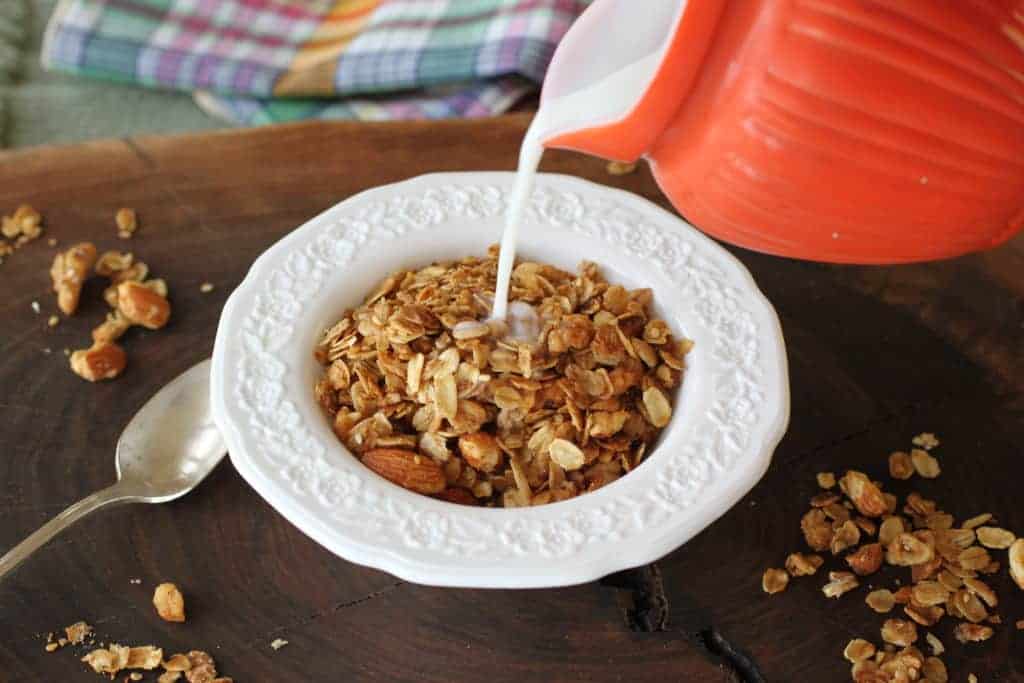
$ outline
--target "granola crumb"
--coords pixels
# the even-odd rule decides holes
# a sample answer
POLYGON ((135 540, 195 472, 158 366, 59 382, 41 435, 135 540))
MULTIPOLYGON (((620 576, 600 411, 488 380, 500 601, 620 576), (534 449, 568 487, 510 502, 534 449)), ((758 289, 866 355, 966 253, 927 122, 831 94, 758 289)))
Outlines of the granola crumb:
POLYGON ((275 638, 270 644, 271 648, 276 651, 288 645, 290 641, 280 638, 275 638))
POLYGON ((52 315, 48 318, 47 325, 52 328, 57 326, 60 322, 60 318, 56 315, 52 315))
POLYGON ((213 291, 215 287, 211 282, 205 282, 201 284, 199 289, 201 293, 209 293, 213 291))
POLYGON ((174 583, 166 582, 156 586, 152 601, 160 617, 165 621, 181 623, 185 621, 185 606, 183 594, 174 583))
POLYGON ((825 490, 832 489, 836 484, 836 479, 834 473, 830 472, 819 472, 816 476, 817 483, 820 488, 825 490))
POLYGON ((130 580, 129 578, 129 583, 134 585, 138 585, 142 583, 142 580, 139 578, 131 578, 130 580))
POLYGON ((926 450, 930 450, 940 445, 939 439, 932 433, 925 432, 913 437, 912 444, 926 450))
POLYGON ((136 212, 130 208, 120 208, 115 215, 115 221, 117 228, 117 234, 120 239, 130 239, 137 229, 138 222, 136 212))
POLYGON ((770 595, 779 593, 785 590, 789 580, 789 575, 785 570, 773 568, 769 568, 764 573, 762 580, 762 587, 764 592, 770 595))
POLYGON ((41 313, 41 308, 39 302, 35 300, 33 300, 30 305, 33 312, 37 315, 41 313))
POLYGON ((53 247, 57 246, 58 242, 57 238, 51 237, 47 239, 47 245, 51 247, 53 247))
POLYGON ((607 173, 614 176, 620 176, 634 173, 637 168, 637 162, 632 162, 610 161, 606 167, 607 173))
POLYGON ((45 645, 46 652, 54 652, 61 646, 56 642, 50 642, 45 645))
POLYGON ((1020 619, 1022 620, 1018 620, 1015 624, 1016 629, 1024 631, 1024 619, 1020 619))
POLYGON ((84 621, 78 621, 66 627, 65 630, 68 642, 75 645, 80 644, 93 633, 93 627, 84 621))

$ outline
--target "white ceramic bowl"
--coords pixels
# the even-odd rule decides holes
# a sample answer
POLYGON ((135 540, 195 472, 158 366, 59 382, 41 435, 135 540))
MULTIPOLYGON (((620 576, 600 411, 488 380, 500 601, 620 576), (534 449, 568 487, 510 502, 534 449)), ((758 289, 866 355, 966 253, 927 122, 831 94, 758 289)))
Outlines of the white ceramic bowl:
POLYGON ((236 468, 262 497, 301 530, 341 557, 422 584, 474 587, 543 587, 576 584, 658 559, 691 538, 735 504, 761 478, 788 423, 789 395, 784 343, 777 317, 745 268, 728 253, 680 219, 631 194, 568 177, 541 174, 522 234, 520 255, 574 270, 582 259, 598 262, 609 280, 630 287, 651 287, 661 316, 695 343, 672 421, 641 467, 609 486, 565 502, 527 509, 488 509, 454 505, 403 490, 368 470, 339 443, 313 396, 312 386, 322 371, 311 352, 322 329, 359 302, 386 275, 395 270, 483 252, 499 240, 512 173, 432 174, 364 192, 324 212, 278 242, 257 260, 224 309, 216 336, 212 373, 214 411, 236 468))

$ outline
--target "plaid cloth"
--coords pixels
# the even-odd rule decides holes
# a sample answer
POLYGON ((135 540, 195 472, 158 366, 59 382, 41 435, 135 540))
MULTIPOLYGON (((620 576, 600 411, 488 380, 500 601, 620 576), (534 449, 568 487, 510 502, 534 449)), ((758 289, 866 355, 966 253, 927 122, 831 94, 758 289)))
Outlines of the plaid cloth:
POLYGON ((485 116, 502 112, 539 84, 558 41, 590 0, 62 0, 50 21, 42 49, 42 62, 47 68, 155 87, 193 91, 201 107, 240 123, 263 123, 312 118, 398 119, 485 116))

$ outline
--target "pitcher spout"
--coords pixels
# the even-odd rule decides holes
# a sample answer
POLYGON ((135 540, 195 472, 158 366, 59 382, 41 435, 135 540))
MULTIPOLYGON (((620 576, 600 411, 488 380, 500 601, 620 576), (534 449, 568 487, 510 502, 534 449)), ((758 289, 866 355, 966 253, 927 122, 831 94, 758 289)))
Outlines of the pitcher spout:
POLYGON ((548 118, 537 132, 545 147, 568 149, 619 161, 634 161, 650 149, 682 105, 695 82, 726 0, 644 0, 642 11, 635 0, 596 0, 569 30, 553 56, 541 97, 541 110, 548 118))

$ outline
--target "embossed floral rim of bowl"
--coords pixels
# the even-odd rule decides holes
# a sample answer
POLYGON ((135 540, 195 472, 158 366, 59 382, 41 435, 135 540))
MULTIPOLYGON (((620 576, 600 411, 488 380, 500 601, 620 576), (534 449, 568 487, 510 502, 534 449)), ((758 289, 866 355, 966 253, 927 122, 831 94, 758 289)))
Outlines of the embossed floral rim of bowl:
POLYGON ((687 541, 734 505, 761 478, 788 423, 789 393, 784 343, 777 317, 745 268, 734 257, 680 219, 635 195, 564 176, 540 175, 522 233, 520 255, 574 271, 581 260, 595 261, 612 283, 653 289, 656 310, 676 331, 696 341, 671 422, 642 466, 613 484, 564 502, 531 508, 494 509, 455 505, 410 492, 379 477, 344 450, 314 399, 312 387, 322 370, 311 354, 321 330, 394 270, 483 253, 498 240, 514 175, 508 173, 434 174, 364 192, 333 207, 285 237, 259 257, 225 306, 216 336, 212 373, 214 411, 235 467, 263 498, 300 529, 339 556, 423 584, 471 587, 548 587, 580 583, 658 559, 687 541))

